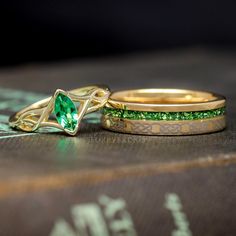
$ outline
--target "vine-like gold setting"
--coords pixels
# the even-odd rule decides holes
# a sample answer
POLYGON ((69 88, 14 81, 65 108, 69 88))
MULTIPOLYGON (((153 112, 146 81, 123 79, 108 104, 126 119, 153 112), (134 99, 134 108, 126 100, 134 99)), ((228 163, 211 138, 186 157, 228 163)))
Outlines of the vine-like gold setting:
MULTIPOLYGON (((59 89, 56 90, 52 97, 50 97, 35 103, 25 108, 11 116, 9 120, 9 125, 13 128, 24 131, 29 132, 33 132, 42 127, 52 127, 57 128, 64 131, 70 135, 76 135, 78 131, 80 122, 85 115, 92 112, 96 111, 105 105, 110 94, 110 92, 107 86, 90 86, 76 89, 70 91, 66 91, 59 89), (61 119, 61 123, 59 122, 60 118, 54 119, 51 117, 55 111, 55 103, 58 96, 62 96, 68 100, 70 104, 70 108, 65 107, 65 113, 68 109, 68 114, 64 114, 63 118, 61 119), (71 129, 66 128, 66 124, 64 123, 74 121, 75 123, 71 129), (73 110, 74 117, 72 117, 71 110, 73 110)), ((58 104, 59 108, 65 106, 64 101, 62 101, 63 104, 58 104)), ((62 113, 63 116, 63 110, 62 113)))

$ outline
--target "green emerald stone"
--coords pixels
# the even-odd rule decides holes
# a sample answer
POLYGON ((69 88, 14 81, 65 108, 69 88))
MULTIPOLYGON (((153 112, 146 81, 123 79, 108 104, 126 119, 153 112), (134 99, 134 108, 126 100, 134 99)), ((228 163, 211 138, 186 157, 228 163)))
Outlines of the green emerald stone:
POLYGON ((65 130, 68 130, 72 132, 75 130, 78 124, 78 112, 76 107, 70 98, 65 95, 61 93, 59 93, 55 99, 54 110, 55 115, 58 122, 65 130))

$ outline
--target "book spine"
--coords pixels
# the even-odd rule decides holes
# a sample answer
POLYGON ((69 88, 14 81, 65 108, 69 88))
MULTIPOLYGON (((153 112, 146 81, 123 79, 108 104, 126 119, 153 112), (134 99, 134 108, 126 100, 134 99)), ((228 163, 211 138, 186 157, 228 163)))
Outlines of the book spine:
POLYGON ((147 236, 166 235, 179 236, 202 235, 236 235, 236 203, 235 199, 236 177, 232 170, 235 166, 223 167, 196 169, 170 174, 162 174, 143 177, 133 177, 91 184, 87 186, 75 186, 54 190, 28 193, 9 196, 0 200, 0 235, 9 236, 19 235, 50 236, 123 236, 147 236))

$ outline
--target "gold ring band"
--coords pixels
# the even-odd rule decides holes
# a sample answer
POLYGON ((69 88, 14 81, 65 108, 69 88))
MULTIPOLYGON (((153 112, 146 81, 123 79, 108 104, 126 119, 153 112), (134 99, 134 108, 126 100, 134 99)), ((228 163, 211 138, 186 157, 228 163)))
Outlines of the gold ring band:
POLYGON ((138 111, 160 111, 164 112, 187 111, 196 111, 209 110, 219 108, 225 106, 225 97, 220 95, 208 92, 196 91, 192 90, 174 89, 139 89, 135 90, 130 90, 120 91, 112 93, 108 101, 107 105, 114 108, 131 110, 138 111))
POLYGON ((226 120, 225 111, 226 101, 223 96, 208 92, 174 89, 142 89, 138 90, 119 91, 111 94, 103 110, 102 123, 103 127, 110 130, 119 132, 136 134, 159 135, 184 135, 210 133, 222 130, 226 127, 226 120))
POLYGON ((96 111, 105 105, 110 94, 109 88, 106 86, 90 86, 76 89, 70 91, 66 91, 59 89, 56 90, 54 94, 50 97, 35 103, 25 108, 11 116, 9 120, 9 125, 13 128, 24 131, 28 132, 32 132, 42 127, 52 127, 57 128, 64 131, 70 135, 75 135, 78 131, 80 122, 85 115, 92 112, 96 111), (51 118, 52 115, 54 115, 56 119, 51 118))

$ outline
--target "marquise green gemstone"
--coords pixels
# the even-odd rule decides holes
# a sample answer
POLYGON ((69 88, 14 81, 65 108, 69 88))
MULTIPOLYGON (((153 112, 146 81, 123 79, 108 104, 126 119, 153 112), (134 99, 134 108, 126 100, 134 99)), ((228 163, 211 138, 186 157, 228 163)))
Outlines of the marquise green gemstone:
POLYGON ((78 112, 76 107, 70 98, 65 95, 61 93, 59 93, 56 98, 55 100, 54 111, 56 118, 59 124, 66 130, 68 130, 72 132, 75 130, 78 124, 78 112))

